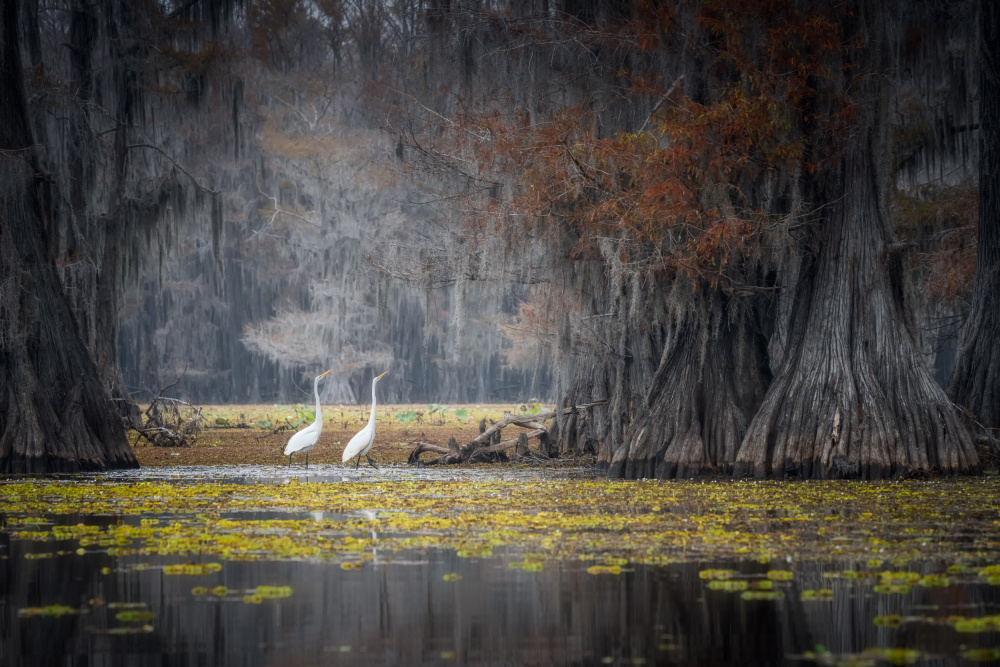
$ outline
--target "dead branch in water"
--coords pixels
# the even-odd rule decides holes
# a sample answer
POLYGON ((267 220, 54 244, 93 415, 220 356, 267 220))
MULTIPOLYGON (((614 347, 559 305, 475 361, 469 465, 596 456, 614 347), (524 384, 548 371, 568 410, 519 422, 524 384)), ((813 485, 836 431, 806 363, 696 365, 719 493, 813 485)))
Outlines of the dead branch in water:
MULTIPOLYGON (((416 444, 408 459, 408 463, 423 465, 454 464, 476 461, 497 460, 507 460, 509 450, 513 449, 513 458, 551 458, 552 454, 551 442, 555 439, 556 422, 547 427, 545 423, 556 418, 557 412, 549 410, 536 414, 515 415, 508 413, 500 420, 487 427, 484 418, 480 423, 480 435, 468 443, 460 446, 454 438, 450 438, 448 447, 421 442, 416 444), (515 426, 531 430, 520 432, 517 438, 502 440, 502 429, 508 426, 515 426), (432 460, 423 461, 419 458, 423 452, 432 452, 442 455, 432 460), (538 440, 538 450, 532 451, 529 446, 529 440, 538 440)), ((582 409, 587 406, 567 410, 582 409)))

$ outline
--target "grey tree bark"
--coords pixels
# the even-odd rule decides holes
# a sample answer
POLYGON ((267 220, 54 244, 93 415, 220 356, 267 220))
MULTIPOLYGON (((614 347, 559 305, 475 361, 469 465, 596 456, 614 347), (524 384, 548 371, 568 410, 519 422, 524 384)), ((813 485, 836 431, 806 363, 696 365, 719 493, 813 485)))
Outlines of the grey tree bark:
POLYGON ((707 289, 694 296, 693 303, 678 318, 646 397, 646 404, 628 430, 624 444, 614 454, 609 473, 611 477, 677 479, 708 473, 731 473, 748 424, 756 411, 770 380, 766 354, 766 339, 760 332, 747 305, 732 302, 717 289, 707 289))
POLYGON ((4 268, 0 282, 0 472, 44 472, 137 467, 135 457, 85 344, 56 271, 52 241, 51 211, 45 206, 52 196, 48 175, 39 167, 28 118, 18 32, 18 3, 14 0, 1 0, 0 11, 0 105, 0 201, 0 263, 4 268))
MULTIPOLYGON (((113 80, 122 81, 115 111, 116 125, 114 137, 113 200, 110 215, 98 216, 94 194, 100 147, 96 145, 92 120, 95 48, 99 39, 99 7, 91 2, 76 2, 71 9, 69 53, 74 87, 74 103, 71 107, 70 138, 68 144, 70 213, 74 219, 67 255, 72 257, 92 244, 93 254, 100 258, 98 264, 64 276, 64 281, 70 280, 77 296, 74 305, 83 336, 97 366, 99 375, 110 393, 114 407, 128 428, 141 426, 141 416, 137 405, 127 390, 119 363, 118 342, 122 264, 123 204, 127 178, 128 129, 135 126, 136 73, 130 70, 135 57, 122 52, 119 30, 115 20, 110 21, 115 65, 113 80), (78 230, 88 230, 87 238, 78 238, 78 230)), ((128 16, 131 11, 124 5, 122 14, 128 16)))
POLYGON ((1000 4, 986 0, 979 1, 980 22, 980 69, 979 206, 977 260, 970 315, 964 326, 964 333, 956 367, 947 392, 956 403, 968 409, 975 420, 989 429, 1000 428, 1000 333, 1000 4))
POLYGON ((575 268, 577 280, 573 288, 584 295, 587 309, 578 316, 568 317, 559 341, 567 379, 560 403, 564 408, 592 404, 582 412, 561 413, 558 428, 558 452, 563 453, 594 453, 599 467, 608 468, 616 451, 621 447, 627 429, 641 405, 662 353, 667 318, 664 300, 654 298, 655 281, 640 271, 624 271, 615 244, 609 243, 602 248, 603 262, 585 262, 575 268))
POLYGON ((821 247, 815 261, 804 262, 797 285, 785 286, 798 302, 792 318, 787 354, 745 436, 736 461, 736 475, 757 477, 878 478, 917 472, 974 472, 979 463, 972 441, 943 390, 933 381, 908 330, 898 257, 892 257, 882 186, 885 182, 879 162, 886 153, 876 117, 863 127, 844 156, 833 188, 832 207, 821 234, 821 247))

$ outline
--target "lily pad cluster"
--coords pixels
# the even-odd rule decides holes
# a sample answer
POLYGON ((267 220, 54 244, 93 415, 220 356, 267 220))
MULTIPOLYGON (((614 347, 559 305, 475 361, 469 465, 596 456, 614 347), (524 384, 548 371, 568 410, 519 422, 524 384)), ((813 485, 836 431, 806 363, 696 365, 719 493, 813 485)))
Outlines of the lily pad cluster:
MULTIPOLYGON (((994 476, 975 479, 879 483, 835 482, 773 482, 675 483, 590 480, 450 480, 402 479, 367 482, 263 484, 159 482, 106 482, 90 477, 71 481, 29 480, 2 483, 0 507, 10 539, 33 541, 32 557, 57 557, 62 553, 105 551, 111 555, 206 556, 224 560, 310 559, 356 561, 377 546, 382 553, 433 548, 451 548, 464 557, 489 557, 498 553, 540 553, 535 561, 588 559, 599 567, 614 567, 608 557, 639 564, 729 560, 762 563, 825 560, 848 565, 833 573, 841 578, 878 577, 878 593, 904 593, 908 587, 946 587, 956 578, 974 577, 1000 585, 1000 483, 994 476), (880 572, 932 557, 943 562, 939 573, 915 576, 880 572), (238 518, 242 512, 270 512, 287 517, 264 520, 238 518), (83 520, 60 518, 71 514, 83 520)), ((792 573, 776 567, 767 576, 778 582, 792 573)))

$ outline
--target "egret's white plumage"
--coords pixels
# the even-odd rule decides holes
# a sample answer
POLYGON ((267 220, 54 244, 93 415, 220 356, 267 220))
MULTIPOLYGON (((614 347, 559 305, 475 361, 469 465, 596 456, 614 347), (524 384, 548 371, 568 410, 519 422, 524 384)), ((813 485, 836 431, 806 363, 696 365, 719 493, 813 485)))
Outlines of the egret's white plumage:
POLYGON ((356 469, 359 465, 361 456, 365 456, 370 464, 374 467, 374 464, 368 454, 375 440, 375 418, 376 400, 375 391, 376 385, 379 379, 384 376, 387 372, 385 372, 380 375, 373 378, 372 385, 372 399, 369 423, 351 439, 343 453, 342 462, 346 463, 353 458, 357 456, 356 469))
POLYGON ((333 370, 331 369, 315 377, 314 382, 314 392, 316 403, 315 420, 312 424, 293 435, 288 442, 283 453, 289 457, 289 464, 291 466, 292 454, 301 452, 306 454, 306 467, 308 467, 308 452, 314 448, 322 431, 322 416, 317 382, 333 370))

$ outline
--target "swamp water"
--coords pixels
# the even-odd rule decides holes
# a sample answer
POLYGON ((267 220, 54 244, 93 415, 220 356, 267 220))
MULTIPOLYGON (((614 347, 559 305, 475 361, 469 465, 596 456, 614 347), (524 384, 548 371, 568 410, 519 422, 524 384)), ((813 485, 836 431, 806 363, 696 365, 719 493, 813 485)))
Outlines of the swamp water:
POLYGON ((309 468, 155 468, 123 473, 0 481, 0 661, 1 665, 120 665, 527 664, 871 664, 1000 665, 1000 481, 996 477, 887 483, 607 482, 582 469, 454 470, 389 467, 355 472, 336 465, 309 468))

